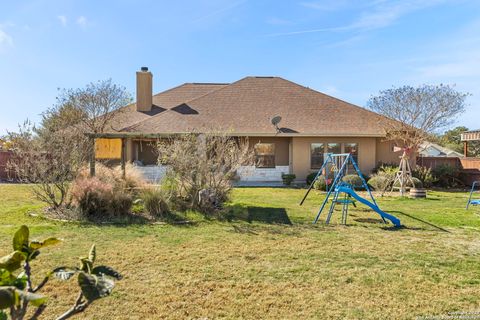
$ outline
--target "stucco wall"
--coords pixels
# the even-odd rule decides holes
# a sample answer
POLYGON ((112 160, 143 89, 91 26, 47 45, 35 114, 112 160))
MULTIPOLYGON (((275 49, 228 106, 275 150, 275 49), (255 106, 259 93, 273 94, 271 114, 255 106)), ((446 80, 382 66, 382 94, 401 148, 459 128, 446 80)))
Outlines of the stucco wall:
POLYGON ((361 171, 365 174, 369 174, 376 164, 376 146, 377 148, 376 138, 345 138, 327 137, 323 138, 309 137, 292 138, 292 171, 296 176, 298 181, 304 181, 309 173, 317 171, 311 168, 310 147, 312 143, 342 143, 342 153, 343 151, 343 143, 358 143, 358 163, 361 171))
POLYGON ((392 148, 393 148, 394 143, 390 141, 383 141, 383 139, 379 138, 377 138, 376 149, 376 153, 377 163, 394 163, 399 164, 400 161, 399 156, 401 156, 401 152, 393 152, 392 148))
POLYGON ((258 143, 275 143, 275 166, 289 166, 289 145, 291 138, 287 137, 249 137, 249 145, 253 150, 254 145, 258 143))

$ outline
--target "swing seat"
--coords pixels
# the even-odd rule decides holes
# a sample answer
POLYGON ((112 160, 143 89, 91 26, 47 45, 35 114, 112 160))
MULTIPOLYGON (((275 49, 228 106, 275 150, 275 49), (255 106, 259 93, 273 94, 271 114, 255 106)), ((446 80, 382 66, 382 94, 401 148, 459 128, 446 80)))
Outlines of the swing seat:
POLYGON ((474 200, 470 200, 470 204, 473 205, 480 205, 480 199, 476 199, 474 200))

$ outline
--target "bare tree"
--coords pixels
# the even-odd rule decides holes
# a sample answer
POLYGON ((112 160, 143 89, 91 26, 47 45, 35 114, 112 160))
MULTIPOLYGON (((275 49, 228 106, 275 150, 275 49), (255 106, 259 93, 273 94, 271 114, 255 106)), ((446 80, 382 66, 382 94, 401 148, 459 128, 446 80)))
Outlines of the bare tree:
POLYGON ((27 121, 16 133, 9 133, 8 138, 12 143, 14 156, 9 166, 21 181, 35 183, 33 190, 36 197, 45 202, 55 209, 70 205, 67 196, 71 180, 77 175, 80 169, 93 154, 93 142, 87 138, 86 133, 101 133, 109 130, 113 119, 131 100, 130 96, 123 87, 113 84, 111 80, 88 84, 85 88, 77 89, 65 89, 61 90, 56 104, 42 114, 42 121, 37 128, 27 121))
POLYGON ((63 89, 60 95, 57 99, 57 105, 65 106, 67 108, 72 108, 79 116, 79 122, 85 126, 85 131, 93 133, 102 133, 114 128, 112 127, 113 119, 121 112, 123 107, 129 104, 133 100, 124 87, 114 84, 111 79, 88 84, 85 88, 77 89, 63 89))
POLYGON ((84 140, 77 139, 78 135, 72 130, 53 134, 49 134, 48 140, 41 139, 36 133, 36 128, 28 121, 19 127, 18 132, 9 132, 9 139, 12 143, 13 158, 8 162, 8 167, 21 182, 34 184, 32 190, 36 198, 48 204, 51 208, 56 209, 68 205, 67 197, 70 183, 86 159, 82 158, 84 145, 84 140))
POLYGON ((428 136, 436 131, 452 124, 457 116, 465 110, 465 101, 469 94, 456 91, 452 86, 439 84, 441 85, 423 85, 418 87, 406 86, 384 90, 380 92, 378 96, 371 97, 367 104, 370 109, 387 117, 395 121, 388 122, 385 129, 387 134, 387 140, 391 140, 401 142, 403 146, 415 150, 428 136))
POLYGON ((167 178, 173 181, 174 197, 182 199, 188 208, 197 209, 205 213, 211 213, 214 208, 219 206, 228 199, 228 194, 232 186, 232 181, 235 177, 238 167, 253 162, 253 152, 249 147, 247 139, 239 139, 231 137, 224 133, 209 133, 205 134, 189 134, 158 142, 159 164, 168 165, 167 178))

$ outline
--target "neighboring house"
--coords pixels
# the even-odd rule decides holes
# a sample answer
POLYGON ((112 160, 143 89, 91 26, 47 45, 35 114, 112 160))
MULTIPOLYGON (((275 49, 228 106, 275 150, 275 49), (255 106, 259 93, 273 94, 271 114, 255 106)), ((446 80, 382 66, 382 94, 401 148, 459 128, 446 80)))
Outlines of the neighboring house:
MULTIPOLYGON (((123 108, 112 123, 112 131, 95 136, 98 145, 103 145, 106 150, 111 146, 122 146, 124 160, 137 163, 150 179, 155 179, 163 175, 164 169, 156 166, 157 157, 153 143, 158 139, 180 133, 224 130, 237 137, 248 137, 251 147, 256 151, 256 165, 242 167, 237 173, 242 181, 281 181, 281 173, 294 173, 299 181, 304 181, 309 173, 317 171, 322 164, 325 153, 352 153, 357 160, 361 170, 368 175, 379 162, 388 163, 399 161, 399 154, 393 152, 393 144, 384 140, 386 123, 391 120, 373 112, 279 77, 247 77, 232 83, 186 83, 152 96, 152 75, 146 67, 137 73, 137 102, 123 108), (283 118, 277 128, 270 122, 275 115, 283 118)), ((99 158, 108 158, 109 151, 101 150, 97 149, 99 158)))
POLYGON ((437 144, 426 141, 419 146, 418 155, 422 157, 463 157, 463 154, 441 146, 437 144))

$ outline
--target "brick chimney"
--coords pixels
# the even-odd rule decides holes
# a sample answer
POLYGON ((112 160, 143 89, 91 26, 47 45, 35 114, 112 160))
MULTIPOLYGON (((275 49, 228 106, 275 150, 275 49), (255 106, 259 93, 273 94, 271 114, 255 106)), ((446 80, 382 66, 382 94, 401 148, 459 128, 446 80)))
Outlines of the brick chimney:
POLYGON ((142 112, 146 112, 151 111, 153 102, 152 101, 152 94, 153 96, 152 87, 152 80, 153 76, 151 72, 148 71, 148 67, 142 67, 141 70, 136 72, 136 105, 137 111, 142 112))

